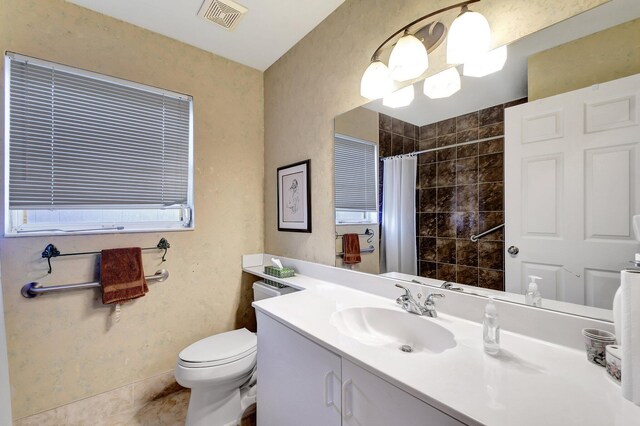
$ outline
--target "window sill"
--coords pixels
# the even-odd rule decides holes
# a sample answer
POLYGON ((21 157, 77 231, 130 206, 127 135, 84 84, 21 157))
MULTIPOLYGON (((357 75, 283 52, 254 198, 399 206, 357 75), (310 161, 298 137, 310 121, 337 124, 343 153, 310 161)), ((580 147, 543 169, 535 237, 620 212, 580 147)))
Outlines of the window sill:
POLYGON ((97 230, 97 229, 82 231, 51 231, 45 230, 39 231, 35 230, 26 232, 5 232, 3 237, 8 238, 36 237, 51 236, 63 236, 86 235, 99 235, 118 234, 141 233, 153 233, 176 232, 191 231, 195 230, 195 224, 188 227, 174 227, 142 228, 126 228, 121 230, 117 229, 111 229, 97 230))

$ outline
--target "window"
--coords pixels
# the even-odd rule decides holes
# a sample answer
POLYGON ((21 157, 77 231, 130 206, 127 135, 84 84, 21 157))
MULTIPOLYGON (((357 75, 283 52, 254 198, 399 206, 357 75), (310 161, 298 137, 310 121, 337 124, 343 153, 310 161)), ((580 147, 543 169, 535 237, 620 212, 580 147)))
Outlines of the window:
POLYGON ((341 135, 336 135, 335 140, 335 195, 336 223, 341 224, 368 223, 377 223, 377 146, 373 143, 341 135))
POLYGON ((5 233, 9 235, 75 232, 127 232, 193 228, 193 186, 192 97, 15 54, 9 52, 5 59, 5 233))

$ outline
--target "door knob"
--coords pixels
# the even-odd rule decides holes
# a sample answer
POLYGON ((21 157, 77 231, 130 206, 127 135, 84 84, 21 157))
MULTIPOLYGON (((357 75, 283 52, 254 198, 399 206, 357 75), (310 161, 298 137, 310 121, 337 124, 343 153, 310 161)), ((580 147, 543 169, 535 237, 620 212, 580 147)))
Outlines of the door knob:
POLYGON ((519 248, 515 246, 510 246, 507 251, 510 255, 515 256, 519 253, 519 248))

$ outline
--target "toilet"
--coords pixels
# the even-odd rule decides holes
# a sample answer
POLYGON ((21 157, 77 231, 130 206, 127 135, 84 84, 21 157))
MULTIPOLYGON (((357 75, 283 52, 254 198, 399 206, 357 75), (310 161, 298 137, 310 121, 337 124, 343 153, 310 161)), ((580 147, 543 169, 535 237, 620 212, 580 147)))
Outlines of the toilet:
MULTIPOLYGON (((192 389, 187 413, 186 426, 235 426, 239 424, 243 412, 256 401, 256 376, 257 338, 255 334, 244 328, 207 337, 192 344, 179 353, 175 373, 176 380, 181 386, 192 389)), ((253 286, 255 301, 296 291, 291 287, 277 288, 258 281, 253 286)))

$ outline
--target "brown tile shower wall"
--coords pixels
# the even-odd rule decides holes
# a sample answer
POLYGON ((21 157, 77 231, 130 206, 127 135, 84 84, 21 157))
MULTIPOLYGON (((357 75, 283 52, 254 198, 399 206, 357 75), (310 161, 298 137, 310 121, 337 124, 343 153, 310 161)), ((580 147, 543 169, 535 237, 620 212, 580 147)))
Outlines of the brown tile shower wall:
MULTIPOLYGON (((491 140, 419 155, 416 206, 418 261, 418 272, 422 276, 504 291, 504 230, 499 230, 482 238, 476 243, 470 241, 470 236, 504 223, 504 138, 491 140)), ((380 156, 394 155, 439 147, 504 135, 504 109, 527 100, 514 101, 420 127, 380 114, 380 156)))
POLYGON ((408 153, 415 151, 418 146, 419 132, 418 126, 400 120, 383 114, 379 114, 379 157, 384 157, 408 153))

